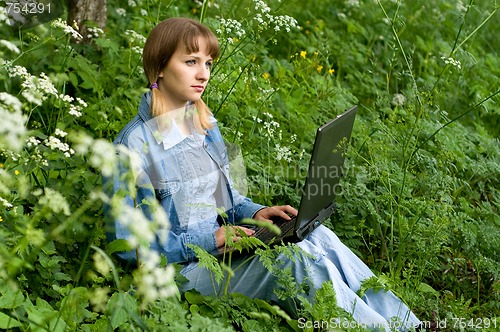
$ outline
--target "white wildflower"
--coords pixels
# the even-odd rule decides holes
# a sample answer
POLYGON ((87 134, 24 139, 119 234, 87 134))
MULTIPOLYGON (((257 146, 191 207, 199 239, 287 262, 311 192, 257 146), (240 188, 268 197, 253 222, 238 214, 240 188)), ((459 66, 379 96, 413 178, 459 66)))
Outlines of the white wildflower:
POLYGON ((70 147, 67 143, 61 142, 58 138, 53 136, 49 136, 45 141, 45 145, 53 150, 58 150, 64 153, 65 157, 69 157, 76 152, 72 149, 70 147))
POLYGON ((85 108, 88 107, 87 103, 82 99, 78 97, 76 99, 79 104, 83 107, 85 108))
POLYGON ((132 43, 136 42, 137 41, 140 45, 144 45, 146 41, 146 37, 145 37, 142 35, 133 30, 126 30, 125 33, 126 36, 129 37, 129 42, 132 43))
POLYGON ((58 128, 56 128, 55 133, 55 135, 62 137, 64 137, 68 134, 67 133, 63 131, 58 128))
POLYGON ((28 147, 37 146, 41 143, 40 140, 39 140, 35 137, 33 136, 29 136, 27 140, 27 144, 26 144, 28 147))
POLYGON ((116 12, 119 16, 125 17, 127 13, 125 9, 123 8, 118 8, 117 7, 116 12))
POLYGON ((129 235, 126 239, 130 246, 134 248, 140 245, 146 246, 149 248, 150 243, 154 242, 155 238, 155 234, 152 228, 152 222, 149 221, 140 209, 124 204, 121 200, 115 199, 112 202, 112 212, 118 222, 129 231, 129 235))
MULTIPOLYGON (((227 35, 233 34, 237 38, 241 38, 246 35, 246 31, 243 28, 242 24, 239 22, 235 20, 231 19, 227 19, 221 18, 220 21, 221 26, 218 30, 227 35)), ((232 41, 233 37, 229 37, 228 42, 230 38, 232 43, 232 41)))
POLYGON ((142 47, 138 46, 133 46, 132 49, 133 52, 137 54, 142 55, 143 49, 142 47))
POLYGON ((104 31, 101 28, 97 27, 88 27, 87 30, 88 33, 87 38, 91 39, 94 38, 98 38, 104 35, 104 31))
POLYGON ((141 9, 140 12, 141 16, 147 16, 148 14, 147 10, 143 9, 141 9))
POLYGON ((77 133, 79 134, 72 135, 71 140, 73 143, 73 147, 77 154, 83 155, 87 154, 92 145, 94 141, 92 137, 86 134, 82 133, 77 133))
POLYGON ((92 154, 89 161, 92 166, 99 168, 104 176, 111 176, 117 162, 116 151, 114 145, 103 139, 98 139, 93 142, 91 149, 92 154))
POLYGON ((25 127, 25 122, 27 121, 27 117, 18 111, 11 112, 0 106, 0 119, 2 119, 0 122, 0 148, 5 148, 11 151, 20 151, 24 144, 24 136, 26 135, 27 131, 25 127))
POLYGON ((16 112, 20 112, 22 107, 22 103, 20 102, 18 98, 5 92, 0 92, 0 102, 16 112))
POLYGON ((17 54, 21 53, 20 52, 19 48, 16 45, 9 41, 5 40, 1 39, 3 40, 0 40, 0 44, 4 46, 11 51, 17 54))
POLYGON ((74 98, 68 95, 60 94, 58 98, 62 100, 64 102, 70 103, 73 102, 74 98))
POLYGON ((38 79, 38 88, 46 94, 49 95, 49 94, 58 97, 58 92, 57 90, 52 83, 49 78, 43 71, 38 79))
POLYGON ((360 5, 359 0, 346 0, 345 2, 347 7, 359 7, 360 5))
POLYGON ((135 6, 136 8, 137 4, 134 0, 128 0, 128 4, 129 6, 134 8, 135 6))
POLYGON ((447 65, 453 65, 451 66, 458 68, 456 69, 461 69, 461 64, 459 60, 456 60, 451 57, 447 57, 443 56, 441 58, 445 63, 447 65))
POLYGON ((7 12, 6 8, 2 6, 1 8, 0 6, 0 23, 3 23, 7 25, 10 25, 10 20, 7 14, 7 12))
POLYGON ((174 281, 175 273, 175 268, 171 265, 169 265, 164 268, 158 266, 160 261, 159 254, 155 251, 149 251, 141 255, 141 261, 146 262, 137 269, 134 275, 138 285, 137 291, 143 298, 144 304, 150 303, 158 299, 172 296, 178 293, 177 287, 174 281))
POLYGON ((284 147, 279 145, 281 144, 276 143, 275 145, 276 155, 276 159, 279 161, 283 159, 284 160, 290 163, 291 161, 292 163, 292 152, 289 147, 284 147))
POLYGON ((76 117, 81 117, 82 115, 82 111, 81 113, 82 108, 81 106, 75 105, 71 104, 73 105, 70 105, 70 111, 68 113, 76 117))
POLYGON ((92 304, 93 308, 94 311, 99 312, 103 312, 106 310, 106 306, 109 300, 109 295, 108 297, 109 289, 108 287, 101 288, 99 287, 92 290, 91 290, 89 298, 89 302, 92 304))
POLYGON ((1 202, 3 206, 7 208, 11 208, 14 206, 5 199, 1 197, 0 198, 0 204, 1 202))
POLYGON ((98 272, 104 276, 106 276, 111 272, 111 268, 107 261, 106 260, 99 252, 95 252, 92 257, 94 261, 94 266, 97 271, 98 272))
POLYGON ((51 25, 52 27, 61 29, 65 34, 68 34, 72 36, 72 38, 77 39, 81 39, 83 38, 81 34, 76 30, 75 30, 75 26, 77 29, 76 23, 74 23, 74 27, 70 26, 61 18, 58 18, 52 22, 51 25))
POLYGON ((46 194, 39 199, 39 204, 47 207, 55 213, 64 213, 64 215, 69 216, 70 214, 70 208, 68 203, 63 195, 57 191, 47 187, 44 190, 46 194))
POLYGON ((259 11, 264 14, 267 13, 268 13, 272 10, 271 9, 264 1, 260 0, 256 0, 254 1, 255 5, 255 10, 258 11, 259 11))
POLYGON ((392 103, 395 106, 403 106, 405 102, 405 96, 402 94, 398 93, 393 96, 392 103))

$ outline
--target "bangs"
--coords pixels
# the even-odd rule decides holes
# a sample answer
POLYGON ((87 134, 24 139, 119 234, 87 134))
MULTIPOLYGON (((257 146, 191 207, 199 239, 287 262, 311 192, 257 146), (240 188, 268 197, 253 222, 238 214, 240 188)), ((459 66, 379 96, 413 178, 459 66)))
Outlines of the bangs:
POLYGON ((217 39, 213 33, 205 31, 201 31, 197 29, 189 29, 184 35, 181 39, 180 43, 185 45, 186 49, 189 53, 195 53, 200 51, 198 43, 198 39, 201 38, 205 39, 207 47, 206 52, 214 59, 218 58, 220 51, 220 47, 217 39))

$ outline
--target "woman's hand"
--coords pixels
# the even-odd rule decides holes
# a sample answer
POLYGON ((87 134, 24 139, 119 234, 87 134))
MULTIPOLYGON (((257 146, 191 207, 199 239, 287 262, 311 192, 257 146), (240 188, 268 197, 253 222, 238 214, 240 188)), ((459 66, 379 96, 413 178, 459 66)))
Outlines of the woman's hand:
POLYGON ((236 242, 241 238, 237 229, 239 229, 243 231, 247 236, 252 236, 255 232, 255 231, 245 227, 239 226, 222 226, 216 230, 214 234, 215 234, 216 243, 217 247, 222 247, 226 242, 226 231, 230 231, 234 234, 232 238, 233 241, 236 242))
POLYGON ((255 214, 254 219, 272 222, 271 219, 273 217, 279 217, 285 220, 291 220, 290 215, 297 216, 298 211, 294 208, 289 205, 284 205, 282 206, 277 206, 267 207, 260 210, 255 214))

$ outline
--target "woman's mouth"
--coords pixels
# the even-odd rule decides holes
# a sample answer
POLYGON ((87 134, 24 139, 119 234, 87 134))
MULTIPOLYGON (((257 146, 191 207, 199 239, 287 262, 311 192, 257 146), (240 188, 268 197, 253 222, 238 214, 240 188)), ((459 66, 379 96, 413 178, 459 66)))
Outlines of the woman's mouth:
POLYGON ((203 92, 204 90, 204 86, 200 85, 194 85, 196 86, 191 86, 198 92, 203 92))

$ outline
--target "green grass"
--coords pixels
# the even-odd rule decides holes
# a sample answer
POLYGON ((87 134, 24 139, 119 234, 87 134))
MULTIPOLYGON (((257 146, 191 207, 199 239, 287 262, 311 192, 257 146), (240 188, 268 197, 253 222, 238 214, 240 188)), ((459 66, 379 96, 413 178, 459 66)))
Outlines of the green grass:
MULTIPOLYGON (((102 207, 107 200, 101 188, 101 175, 114 166, 109 143, 133 116, 146 85, 139 52, 150 29, 159 19, 180 15, 201 19, 218 33, 223 52, 215 66, 204 99, 215 114, 225 138, 240 147, 245 161, 249 197, 262 204, 297 203, 316 127, 354 104, 360 105, 337 202, 340 211, 326 224, 375 271, 378 278, 366 282, 365 287, 386 287, 399 294, 422 320, 439 324, 446 330, 496 330, 500 324, 500 254, 500 156, 499 59, 496 33, 500 27, 497 1, 288 1, 268 0, 271 15, 282 20, 278 28, 257 21, 263 7, 249 0, 206 1, 204 6, 188 1, 159 2, 142 0, 136 7, 109 0, 107 28, 88 44, 75 43, 61 28, 48 23, 26 30, 15 30, 0 22, 0 116, 0 329, 49 331, 68 330, 100 331, 110 327, 123 330, 177 330, 210 328, 220 330, 298 330, 302 323, 271 303, 228 294, 213 298, 191 292, 154 301, 144 297, 142 276, 150 270, 131 271, 109 258, 126 243, 106 244, 102 207)), ((331 291, 325 286, 314 305, 299 300, 302 316, 310 321, 329 321, 330 316, 350 320, 331 300, 331 291)), ((281 277, 289 287, 283 296, 295 296, 301 289, 284 273, 281 277)))

